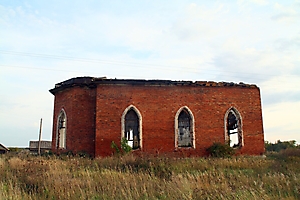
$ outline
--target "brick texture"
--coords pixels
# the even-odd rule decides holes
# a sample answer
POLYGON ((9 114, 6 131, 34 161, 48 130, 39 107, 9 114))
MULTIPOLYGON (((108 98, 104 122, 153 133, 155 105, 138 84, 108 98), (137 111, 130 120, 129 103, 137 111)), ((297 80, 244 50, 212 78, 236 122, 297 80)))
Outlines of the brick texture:
POLYGON ((237 151, 237 154, 260 155, 264 153, 264 141, 260 92, 258 87, 254 86, 243 87, 234 85, 230 86, 212 82, 208 82, 204 84, 197 84, 197 82, 192 84, 130 84, 125 81, 118 84, 114 82, 108 82, 89 85, 70 85, 53 89, 52 93, 55 95, 53 125, 52 150, 58 153, 65 151, 79 152, 83 151, 97 157, 102 156, 109 156, 113 154, 113 150, 111 146, 112 141, 119 145, 121 140, 121 118, 124 111, 128 106, 133 105, 138 109, 142 117, 142 148, 134 152, 136 153, 153 154, 171 154, 175 156, 203 156, 207 155, 206 149, 215 142, 225 143, 225 134, 224 119, 226 111, 232 107, 236 108, 240 113, 242 120, 242 127, 244 142, 244 146, 237 151), (175 116, 177 111, 183 106, 187 106, 194 115, 195 137, 195 148, 175 148, 175 116), (62 150, 55 149, 57 118, 61 109, 65 110, 67 117, 67 130, 66 149, 62 150))
POLYGON ((63 152, 67 152, 72 151, 73 153, 84 152, 89 154, 93 156, 95 155, 95 111, 96 99, 95 90, 92 90, 86 87, 74 87, 57 93, 55 96, 54 107, 53 127, 52 142, 52 150, 58 153, 63 152), (57 150, 55 147, 56 142, 57 124, 57 118, 59 114, 63 108, 66 113, 67 118, 66 133, 66 149, 62 150, 57 150))

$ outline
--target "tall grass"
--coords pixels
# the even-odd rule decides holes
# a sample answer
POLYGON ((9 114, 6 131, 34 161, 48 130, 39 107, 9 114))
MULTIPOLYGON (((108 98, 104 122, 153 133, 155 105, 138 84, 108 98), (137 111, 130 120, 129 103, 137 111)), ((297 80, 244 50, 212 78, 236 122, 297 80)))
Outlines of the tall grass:
POLYGON ((181 158, 183 159, 164 157, 136 157, 132 155, 126 155, 122 157, 112 157, 92 159, 76 157, 54 157, 17 156, 1 155, 0 160, 0 199, 120 199, 300 199, 300 170, 299 166, 300 156, 296 153, 284 152, 279 154, 267 156, 267 158, 259 157, 208 158, 181 158))

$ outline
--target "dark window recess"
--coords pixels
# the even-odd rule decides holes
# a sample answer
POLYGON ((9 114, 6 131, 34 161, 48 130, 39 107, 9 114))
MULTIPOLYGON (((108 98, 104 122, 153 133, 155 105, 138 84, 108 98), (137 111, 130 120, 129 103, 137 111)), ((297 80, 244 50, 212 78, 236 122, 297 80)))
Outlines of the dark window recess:
POLYGON ((64 113, 62 113, 59 118, 59 123, 58 128, 61 129, 65 128, 65 118, 64 113))
POLYGON ((227 134, 229 139, 228 143, 229 141, 230 146, 234 148, 238 148, 242 146, 242 138, 241 123, 239 115, 233 110, 230 110, 227 117, 227 134))
POLYGON ((132 149, 138 149, 140 146, 140 141, 139 124, 139 120, 138 116, 134 110, 132 109, 130 109, 127 113, 125 117, 125 137, 128 141, 128 145, 132 147, 132 149))
POLYGON ((182 110, 180 114, 179 113, 178 122, 178 146, 181 147, 192 147, 192 133, 191 122, 191 118, 189 114, 186 110, 182 110))
POLYGON ((227 125, 228 129, 228 134, 230 134, 228 135, 233 134, 237 132, 230 132, 234 130, 238 127, 238 121, 236 116, 234 112, 232 111, 230 111, 228 115, 227 125))
POLYGON ((57 135, 56 148, 65 148, 66 138, 66 117, 64 112, 61 112, 59 116, 58 123, 58 130, 57 135))

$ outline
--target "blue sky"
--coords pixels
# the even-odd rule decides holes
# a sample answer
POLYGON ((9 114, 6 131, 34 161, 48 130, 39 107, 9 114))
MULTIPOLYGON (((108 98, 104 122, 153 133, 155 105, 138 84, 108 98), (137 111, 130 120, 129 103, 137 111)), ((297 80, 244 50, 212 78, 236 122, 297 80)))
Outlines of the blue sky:
POLYGON ((0 142, 7 146, 28 146, 30 140, 38 140, 39 122, 43 117, 43 139, 51 140, 53 105, 54 96, 48 92, 57 83, 73 77, 84 76, 119 78, 216 81, 241 82, 256 84, 261 88, 265 139, 271 142, 279 140, 295 140, 300 144, 300 0, 270 1, 265 0, 211 1, 56 1, 21 1, 1 0, 0 6, 0 142))

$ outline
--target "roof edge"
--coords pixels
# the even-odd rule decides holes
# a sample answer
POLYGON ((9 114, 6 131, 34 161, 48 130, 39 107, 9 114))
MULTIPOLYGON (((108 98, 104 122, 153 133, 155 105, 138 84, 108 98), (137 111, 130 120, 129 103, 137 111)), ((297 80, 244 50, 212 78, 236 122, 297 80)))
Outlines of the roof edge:
POLYGON ((62 90, 68 88, 76 86, 86 86, 92 88, 96 87, 96 85, 101 84, 117 84, 140 85, 174 85, 192 85, 196 86, 215 87, 240 87, 255 88, 259 88, 254 84, 247 84, 242 82, 238 83, 230 82, 225 82, 203 81, 179 81, 152 79, 154 80, 136 79, 109 79, 105 77, 91 77, 88 76, 84 77, 78 77, 72 78, 62 82, 55 84, 54 88, 49 90, 53 95, 57 92, 62 90))

